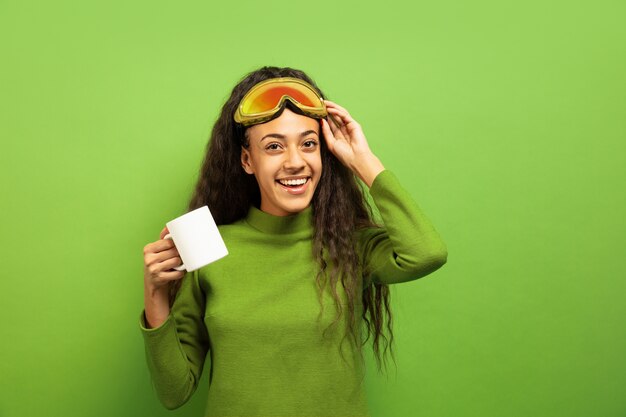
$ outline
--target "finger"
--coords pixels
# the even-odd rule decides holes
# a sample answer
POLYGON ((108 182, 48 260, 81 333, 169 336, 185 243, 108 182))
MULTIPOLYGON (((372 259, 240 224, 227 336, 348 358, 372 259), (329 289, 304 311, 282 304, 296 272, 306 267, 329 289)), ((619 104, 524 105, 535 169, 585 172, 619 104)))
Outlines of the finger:
POLYGON ((328 104, 327 109, 328 113, 332 116, 336 116, 333 119, 338 127, 340 128, 346 138, 350 137, 350 132, 358 126, 360 126, 358 123, 350 114, 345 108, 329 100, 325 100, 326 104, 328 104))
POLYGON ((166 225, 162 230, 160 234, 160 239, 163 239, 165 235, 166 235, 170 232, 169 231, 167 227, 166 225))
POLYGON ((174 270, 170 271, 163 271, 159 273, 159 278, 164 279, 162 280, 172 281, 181 279, 185 276, 186 272, 185 270, 181 271, 174 270))
POLYGON ((335 115, 331 114, 331 112, 328 112, 329 109, 327 109, 327 114, 328 118, 333 121, 335 126, 340 126, 341 124, 341 122, 339 118, 335 115))
POLYGON ((344 138, 348 138, 350 137, 349 132, 346 124, 350 122, 346 120, 346 116, 339 111, 335 109, 327 109, 329 110, 329 114, 333 114, 341 121, 337 125, 344 138))
POLYGON ((149 252, 144 255, 144 262, 145 266, 155 265, 165 261, 177 257, 181 257, 177 250, 174 248, 169 250, 160 252, 149 252))
POLYGON ((160 264, 162 271, 168 271, 172 269, 177 266, 182 265, 182 260, 179 256, 175 256, 175 257, 167 259, 161 262, 160 264))
POLYGON ((333 152, 336 140, 329 126, 329 124, 326 119, 321 119, 323 135, 327 143, 329 149, 333 152))
POLYGON ((329 121, 327 119, 328 124, 330 127, 332 131, 335 138, 336 139, 344 139, 343 133, 341 131, 338 125, 331 116, 329 121))
POLYGON ((326 111, 330 117, 337 125, 341 124, 341 120, 337 117, 337 110, 340 110, 336 107, 337 106, 333 104, 326 107, 326 111))
POLYGON ((177 248, 173 247, 173 248, 159 252, 155 254, 155 260, 161 262, 174 257, 180 256, 179 252, 178 252, 177 248))
POLYGON ((169 240, 159 240, 148 244, 144 246, 143 253, 146 259, 152 255, 165 251, 173 247, 173 242, 168 242, 169 240))
POLYGON ((356 122, 350 115, 347 111, 339 109, 334 108, 330 108, 329 107, 328 112, 337 117, 338 117, 343 124, 346 125, 350 123, 356 123, 356 122))
POLYGON ((338 104, 331 101, 327 101, 330 103, 330 106, 347 113, 349 112, 343 107, 339 105, 338 104))
POLYGON ((353 134, 356 130, 361 129, 360 124, 345 110, 336 109, 332 108, 334 109, 330 109, 330 113, 335 114, 342 122, 341 129, 343 133, 346 138, 351 138, 353 134))
POLYGON ((161 239, 157 241, 152 243, 150 248, 152 252, 156 253, 160 252, 165 251, 171 248, 175 248, 175 244, 171 238, 166 238, 168 239, 161 239))

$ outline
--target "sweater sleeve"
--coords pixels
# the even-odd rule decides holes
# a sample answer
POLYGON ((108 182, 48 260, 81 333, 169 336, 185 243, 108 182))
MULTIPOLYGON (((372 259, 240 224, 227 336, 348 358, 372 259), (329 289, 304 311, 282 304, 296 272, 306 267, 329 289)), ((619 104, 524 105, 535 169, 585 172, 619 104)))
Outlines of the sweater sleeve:
POLYGON ((402 187, 397 178, 391 171, 385 169, 376 176, 369 190, 385 226, 377 228, 362 228, 357 233, 357 249, 364 268, 364 289, 372 283, 383 284, 395 284, 418 279, 435 271, 447 262, 447 247, 434 227, 408 192, 402 187))
POLYGON ((145 318, 145 308, 140 314, 140 329, 143 336, 146 358, 153 385, 160 401, 167 409, 173 410, 185 404, 197 388, 209 347, 209 336, 203 321, 205 306, 205 297, 198 281, 198 269, 184 276, 167 320, 156 328, 147 328, 145 318))

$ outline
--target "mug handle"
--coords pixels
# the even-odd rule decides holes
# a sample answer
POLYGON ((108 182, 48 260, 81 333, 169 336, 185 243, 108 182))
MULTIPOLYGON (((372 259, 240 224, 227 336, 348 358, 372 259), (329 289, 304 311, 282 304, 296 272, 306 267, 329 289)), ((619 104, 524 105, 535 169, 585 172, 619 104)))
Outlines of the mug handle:
MULTIPOLYGON (((186 269, 186 268, 183 263, 180 265, 173 268, 174 269, 178 271, 181 271, 186 269)), ((170 233, 169 233, 163 237, 165 238, 163 239, 168 239, 168 238, 173 240, 170 233)))

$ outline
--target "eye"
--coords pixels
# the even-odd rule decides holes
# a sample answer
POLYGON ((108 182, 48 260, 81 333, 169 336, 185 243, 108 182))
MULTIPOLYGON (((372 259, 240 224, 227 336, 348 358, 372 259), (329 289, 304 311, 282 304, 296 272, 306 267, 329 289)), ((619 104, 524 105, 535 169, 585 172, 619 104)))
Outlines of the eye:
POLYGON ((265 148, 268 150, 276 150, 277 148, 272 146, 279 146, 279 144, 277 143, 272 143, 265 148))
POLYGON ((306 146, 306 147, 311 148, 316 146, 317 144, 318 143, 314 140, 307 140, 309 141, 305 142, 305 145, 309 143, 311 144, 310 146, 306 146))

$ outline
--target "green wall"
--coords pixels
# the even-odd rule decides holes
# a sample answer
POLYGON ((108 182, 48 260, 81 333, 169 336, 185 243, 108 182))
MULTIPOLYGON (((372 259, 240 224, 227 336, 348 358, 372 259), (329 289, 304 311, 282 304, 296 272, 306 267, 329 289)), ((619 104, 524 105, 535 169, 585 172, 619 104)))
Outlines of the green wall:
POLYGON ((392 287, 398 367, 387 377, 377 375, 370 352, 367 388, 373 417, 428 416, 532 416, 605 417, 626 415, 625 265, 626 95, 626 4, 616 1, 436 2, 222 2, 59 2, 0 1, 1 270, 0 416, 202 416, 207 388, 207 371, 191 402, 171 413, 159 404, 150 384, 137 320, 143 304, 143 245, 156 240, 165 222, 183 213, 195 182, 209 132, 232 87, 245 73, 263 65, 291 66, 307 71, 331 99, 346 108, 362 126, 374 153, 396 173, 434 223, 449 247, 448 263, 429 277, 392 287))

